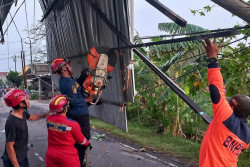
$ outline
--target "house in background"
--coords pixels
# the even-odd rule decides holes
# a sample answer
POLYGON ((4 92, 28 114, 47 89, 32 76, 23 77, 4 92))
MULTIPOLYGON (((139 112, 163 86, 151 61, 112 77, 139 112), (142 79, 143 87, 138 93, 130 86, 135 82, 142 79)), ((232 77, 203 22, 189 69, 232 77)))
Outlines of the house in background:
POLYGON ((37 64, 32 64, 32 73, 30 69, 25 72, 26 78, 27 78, 27 82, 33 85, 34 90, 32 90, 32 93, 36 93, 43 99, 48 99, 52 98, 55 94, 59 94, 59 92, 57 90, 56 93, 51 79, 49 65, 44 63, 35 63, 37 64))

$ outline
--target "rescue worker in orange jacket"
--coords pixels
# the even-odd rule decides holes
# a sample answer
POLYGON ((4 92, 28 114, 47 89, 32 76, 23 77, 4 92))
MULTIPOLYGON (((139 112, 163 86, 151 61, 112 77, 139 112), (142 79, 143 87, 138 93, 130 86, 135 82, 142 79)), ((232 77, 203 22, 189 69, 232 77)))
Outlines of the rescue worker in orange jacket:
POLYGON ((208 65, 208 74, 209 88, 212 102, 213 112, 214 117, 207 130, 204 136, 201 146, 200 150, 199 163, 200 167, 236 167, 237 165, 238 157, 242 150, 246 150, 249 146, 250 140, 250 129, 248 128, 247 119, 250 114, 250 98, 245 95, 236 95, 232 98, 227 101, 224 89, 223 80, 220 70, 219 62, 218 64, 217 59, 217 54, 221 46, 222 45, 217 46, 215 38, 212 43, 208 38, 205 38, 205 42, 202 43, 206 50, 210 62, 208 65))
POLYGON ((66 96, 62 95, 56 95, 51 101, 49 105, 50 110, 53 114, 47 117, 48 140, 48 147, 46 155, 46 167, 80 167, 80 163, 77 149, 73 146, 76 142, 83 146, 93 148, 89 142, 82 133, 81 130, 80 125, 75 121, 66 117, 67 112, 69 107, 69 101, 66 96))

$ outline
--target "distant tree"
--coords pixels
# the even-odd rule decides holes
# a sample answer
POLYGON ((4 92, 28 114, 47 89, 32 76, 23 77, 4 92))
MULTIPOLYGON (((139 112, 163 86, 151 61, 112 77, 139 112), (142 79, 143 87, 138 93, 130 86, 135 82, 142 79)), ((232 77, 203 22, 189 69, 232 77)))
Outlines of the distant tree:
POLYGON ((25 30, 30 34, 30 40, 34 47, 33 50, 34 59, 32 60, 35 62, 42 62, 46 61, 47 55, 45 40, 46 40, 46 31, 44 22, 40 22, 36 24, 29 30, 25 30))
POLYGON ((21 76, 20 77, 18 72, 10 71, 6 77, 9 82, 14 85, 18 87, 20 86, 23 80, 23 79, 21 76))
POLYGON ((2 79, 0 79, 0 86, 3 85, 5 85, 2 79))

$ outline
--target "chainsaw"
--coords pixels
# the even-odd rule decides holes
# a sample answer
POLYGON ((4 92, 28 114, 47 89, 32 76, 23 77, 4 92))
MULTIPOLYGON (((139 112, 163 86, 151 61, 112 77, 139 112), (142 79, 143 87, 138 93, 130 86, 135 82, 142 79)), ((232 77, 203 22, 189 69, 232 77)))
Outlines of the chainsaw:
POLYGON ((89 74, 85 80, 82 86, 83 86, 83 92, 86 97, 89 96, 93 96, 93 101, 89 103, 94 105, 98 103, 103 90, 106 86, 107 82, 107 80, 113 78, 107 74, 111 72, 112 71, 114 71, 117 57, 116 56, 115 52, 108 47, 102 46, 98 47, 92 47, 89 52, 87 56, 88 63, 91 69, 90 70, 88 69, 89 74))

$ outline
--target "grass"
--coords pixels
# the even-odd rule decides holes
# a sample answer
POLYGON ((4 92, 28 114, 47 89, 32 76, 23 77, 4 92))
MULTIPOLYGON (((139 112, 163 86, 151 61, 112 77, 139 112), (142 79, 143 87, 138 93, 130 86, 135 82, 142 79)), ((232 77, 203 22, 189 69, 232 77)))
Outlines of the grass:
POLYGON ((117 128, 92 117, 91 116, 90 122, 91 126, 100 130, 104 130, 107 133, 112 134, 115 136, 125 140, 130 141, 143 147, 155 150, 156 151, 166 154, 166 155, 180 159, 180 160, 188 163, 193 166, 198 166, 198 160, 199 154, 200 144, 185 139, 181 137, 175 137, 170 134, 166 133, 162 134, 163 135, 158 135, 150 129, 150 128, 139 125, 135 123, 128 123, 128 126, 129 132, 125 132, 117 128))
MULTIPOLYGON (((199 154, 200 144, 186 139, 181 137, 175 137, 165 132, 163 135, 158 135, 149 128, 135 123, 128 123, 129 132, 126 133, 118 128, 111 125, 103 122, 95 118, 91 117, 90 122, 91 126, 100 130, 102 130, 109 134, 111 134, 122 139, 132 142, 141 146, 147 148, 163 153, 169 156, 177 158, 184 162, 185 162, 193 166, 198 166, 198 162, 199 154)), ((240 154, 239 158, 238 167, 250 167, 250 150, 240 154)))

